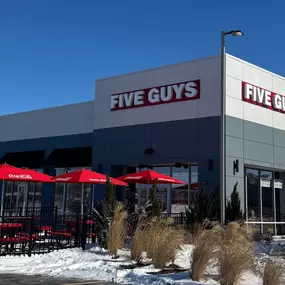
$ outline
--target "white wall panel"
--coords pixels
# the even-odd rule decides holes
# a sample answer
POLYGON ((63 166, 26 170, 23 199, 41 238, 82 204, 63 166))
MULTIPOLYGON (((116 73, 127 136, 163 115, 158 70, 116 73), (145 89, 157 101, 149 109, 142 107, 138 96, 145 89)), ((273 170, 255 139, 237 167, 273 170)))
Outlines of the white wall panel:
POLYGON ((243 112, 244 116, 243 119, 252 122, 257 123, 271 127, 273 126, 273 111, 251 104, 243 102, 242 101, 243 108, 243 112))
POLYGON ((0 141, 8 141, 28 139, 58 136, 87 133, 91 133, 93 130, 93 115, 94 101, 63 106, 27 112, 8 115, 0 116, 0 141))
POLYGON ((239 100, 241 99, 241 95, 242 89, 241 83, 239 79, 232 77, 227 75, 226 78, 226 95, 230 97, 232 97, 239 100))
POLYGON ((243 114, 243 102, 240 100, 236 98, 228 96, 227 100, 226 109, 226 114, 229 114, 234 113, 237 118, 242 119, 243 119, 244 115, 243 114))
POLYGON ((226 72, 227 76, 226 83, 226 115, 275 128, 285 130, 285 114, 279 113, 273 110, 264 108, 247 102, 242 101, 242 83, 243 81, 269 91, 283 95, 285 95, 285 79, 277 75, 239 59, 227 54, 226 64, 226 72), (233 98, 237 99, 234 104, 233 98), (244 117, 240 117, 242 113, 244 117))
POLYGON ((213 116, 218 116, 220 113, 220 71, 220 57, 213 57, 207 59, 183 63, 120 76, 100 80, 96 81, 96 102, 94 112, 94 129, 116 127, 150 123, 171 121, 213 116), (110 98, 112 94, 124 93, 153 87, 195 80, 200 79, 200 99, 194 100, 141 107, 137 108, 113 111, 110 110, 110 98))
POLYGON ((227 54, 226 59, 226 74, 231 77, 239 79, 243 78, 243 62, 239 61, 238 59, 227 54))

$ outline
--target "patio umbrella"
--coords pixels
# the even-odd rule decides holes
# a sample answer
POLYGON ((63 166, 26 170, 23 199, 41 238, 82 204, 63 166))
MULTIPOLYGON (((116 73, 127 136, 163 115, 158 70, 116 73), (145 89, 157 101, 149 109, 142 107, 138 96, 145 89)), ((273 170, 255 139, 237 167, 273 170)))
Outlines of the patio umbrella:
MULTIPOLYGON (((67 173, 54 177, 53 179, 55 183, 78 183, 82 184, 81 191, 81 214, 83 214, 83 204, 84 188, 84 184, 105 184, 107 181, 107 176, 87 169, 81 169, 71 172, 67 173)), ((127 186, 127 183, 121 181, 111 177, 109 178, 112 184, 119 186, 127 186)))
POLYGON ((142 171, 131 174, 129 174, 116 178, 119 180, 129 183, 130 183, 153 184, 155 180, 156 180, 158 184, 184 184, 186 183, 182 181, 166 175, 156 172, 152 170, 144 170, 142 171))
POLYGON ((36 182, 53 182, 53 181, 52 177, 47 175, 30 169, 24 168, 25 169, 15 167, 8 164, 1 164, 0 167, 0 180, 3 180, 2 188, 1 207, 1 215, 2 217, 4 203, 3 205, 4 195, 4 181, 15 181, 36 182))

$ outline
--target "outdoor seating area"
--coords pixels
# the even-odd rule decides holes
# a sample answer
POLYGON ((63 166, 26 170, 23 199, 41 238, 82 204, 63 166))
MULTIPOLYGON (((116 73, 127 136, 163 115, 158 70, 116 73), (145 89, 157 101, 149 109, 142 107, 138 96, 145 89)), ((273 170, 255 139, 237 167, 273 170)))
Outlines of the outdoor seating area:
MULTIPOLYGON (((156 172, 151 170, 147 170, 123 176, 117 179, 86 169, 82 169, 67 173, 54 177, 26 168, 19 168, 3 163, 0 167, 0 180, 2 180, 2 191, 0 223, 0 246, 1 250, 0 255, 29 255, 46 253, 55 250, 77 247, 85 249, 85 245, 90 243, 95 244, 97 240, 98 230, 93 206, 91 205, 88 213, 84 212, 83 207, 83 194, 84 184, 104 184, 109 183, 115 186, 127 186, 127 183, 134 183, 153 184, 156 180, 156 183, 179 184, 186 184, 178 180, 156 172), (32 207, 26 206, 29 186, 30 182, 45 183, 76 183, 82 185, 81 205, 80 210, 75 214, 64 213, 60 212, 56 206, 48 207, 38 207, 33 203, 32 207), (4 207, 5 187, 5 182, 16 181, 24 182, 26 186, 24 190, 24 199, 21 207, 4 207)), ((131 239, 134 230, 135 220, 131 214, 127 223, 126 238, 131 239)), ((176 225, 185 223, 185 214, 173 214, 173 220, 176 225)), ((167 214, 162 214, 163 219, 172 216, 167 214)))
POLYGON ((0 239, 1 255, 24 255, 41 254, 50 252, 56 250, 77 247, 85 248, 86 243, 96 243, 96 232, 94 227, 95 223, 91 215, 59 215, 56 207, 54 208, 36 208, 28 210, 23 217, 22 214, 22 209, 15 209, 13 215, 10 215, 12 209, 4 209, 0 225, 0 239))

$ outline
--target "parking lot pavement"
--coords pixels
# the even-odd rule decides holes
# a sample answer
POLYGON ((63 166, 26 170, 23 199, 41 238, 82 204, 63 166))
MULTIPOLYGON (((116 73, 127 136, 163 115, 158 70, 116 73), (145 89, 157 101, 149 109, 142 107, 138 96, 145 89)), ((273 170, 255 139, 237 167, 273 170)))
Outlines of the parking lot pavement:
POLYGON ((113 285, 116 283, 106 283, 99 281, 92 281, 75 279, 65 279, 48 277, 40 276, 30 276, 6 274, 0 274, 0 285, 39 285, 37 284, 46 285, 113 285))

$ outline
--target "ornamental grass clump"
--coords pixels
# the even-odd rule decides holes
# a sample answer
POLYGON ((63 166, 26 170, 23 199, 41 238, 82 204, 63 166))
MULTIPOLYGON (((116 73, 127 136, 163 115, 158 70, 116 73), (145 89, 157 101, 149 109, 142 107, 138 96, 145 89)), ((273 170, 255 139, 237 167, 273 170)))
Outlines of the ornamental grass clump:
POLYGON ((195 246, 192 254, 192 258, 190 274, 191 278, 195 281, 200 281, 203 279, 205 270, 210 260, 213 256, 214 252, 217 247, 219 239, 217 234, 211 230, 204 230, 198 234, 195 238, 195 242, 194 246, 195 246))
POLYGON ((222 237, 219 251, 217 253, 219 263, 220 285, 237 285, 240 278, 242 274, 253 266, 254 258, 254 254, 252 242, 250 240, 247 236, 245 230, 237 223, 233 222, 228 225, 227 230, 222 233, 222 237))
POLYGON ((157 268, 164 269, 167 263, 173 263, 175 259, 176 253, 180 246, 184 244, 185 234, 183 230, 173 227, 171 225, 173 221, 158 218, 154 218, 145 222, 141 223, 137 228, 134 235, 131 253, 132 260, 134 260, 141 264, 142 260, 142 253, 146 253, 147 257, 152 260, 154 267, 157 268))
POLYGON ((281 285, 285 283, 285 280, 283 279, 285 270, 284 265, 285 264, 280 261, 276 260, 275 261, 269 260, 266 264, 264 269, 263 276, 263 285, 281 285))
POLYGON ((131 254, 131 259, 135 261, 139 264, 143 263, 142 262, 142 254, 145 252, 147 252, 149 240, 149 224, 145 222, 141 222, 137 227, 134 234, 132 241, 131 254))
POLYGON ((123 248, 126 234, 126 223, 127 213, 124 209, 124 207, 122 203, 117 203, 115 207, 114 214, 113 218, 109 226, 107 238, 107 241, 108 251, 111 256, 112 254, 112 258, 117 258, 118 256, 118 250, 122 248, 123 248))
POLYGON ((184 231, 180 229, 171 227, 170 226, 166 226, 160 230, 155 236, 154 234, 153 244, 151 248, 152 252, 151 253, 152 258, 154 267, 164 269, 167 263, 174 263, 175 258, 177 250, 183 245, 184 241, 184 231))

